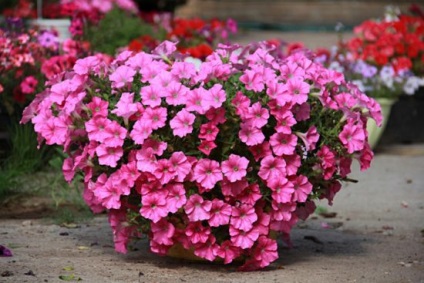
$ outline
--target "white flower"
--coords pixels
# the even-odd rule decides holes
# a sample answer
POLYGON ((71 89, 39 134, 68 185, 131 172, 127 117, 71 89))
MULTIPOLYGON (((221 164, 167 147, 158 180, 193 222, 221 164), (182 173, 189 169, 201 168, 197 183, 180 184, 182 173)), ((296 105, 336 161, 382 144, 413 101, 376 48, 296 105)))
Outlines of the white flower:
POLYGON ((385 66, 381 69, 380 73, 380 77, 382 81, 388 88, 392 88, 393 86, 393 79, 395 75, 395 71, 394 71, 393 67, 389 66, 385 66))
POLYGON ((371 90, 369 86, 368 89, 367 88, 361 80, 353 80, 352 83, 354 83, 358 88, 361 92, 366 92, 368 90, 371 90))
POLYGON ((333 62, 332 62, 328 68, 335 71, 343 73, 344 72, 344 68, 341 66, 339 62, 335 61, 333 62))
POLYGON ((403 87, 403 91, 407 94, 409 95, 413 95, 418 88, 422 85, 424 80, 415 76, 410 76, 412 77, 409 77, 403 87))
POLYGON ((185 62, 192 63, 195 67, 197 71, 201 71, 200 70, 202 63, 203 62, 199 59, 192 57, 188 57, 184 59, 185 62))

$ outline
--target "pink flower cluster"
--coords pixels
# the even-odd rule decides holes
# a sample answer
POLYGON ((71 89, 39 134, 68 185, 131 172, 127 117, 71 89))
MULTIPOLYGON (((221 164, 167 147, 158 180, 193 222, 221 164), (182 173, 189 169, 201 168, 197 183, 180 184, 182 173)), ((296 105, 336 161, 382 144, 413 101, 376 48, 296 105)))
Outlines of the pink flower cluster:
POLYGON ((300 52, 285 58, 276 58, 264 47, 222 46, 198 66, 176 54, 175 43, 164 42, 150 54, 124 51, 109 65, 95 56, 78 60, 73 69, 39 95, 24 112, 23 122, 32 121, 41 141, 62 146, 69 155, 62 166, 65 177, 69 182, 77 172, 82 172, 85 186, 84 199, 94 212, 108 211, 117 251, 124 252, 129 241, 143 234, 148 235, 152 251, 164 256, 176 245, 193 250, 195 255, 210 261, 221 260, 226 264, 236 260, 243 260, 242 270, 251 270, 265 267, 278 258, 276 235, 281 232, 288 245, 290 229, 301 219, 305 219, 315 210, 314 200, 325 198, 331 202, 349 173, 352 159, 358 159, 363 170, 369 167, 373 154, 367 142, 366 122, 369 117, 381 122, 380 107, 376 102, 345 81, 342 74, 326 69, 300 52))
POLYGON ((28 28, 23 25, 22 19, 16 18, 8 18, 4 29, 0 29, 0 108, 5 110, 11 116, 20 117, 22 110, 34 97, 36 93, 43 89, 46 81, 52 79, 67 70, 71 70, 77 58, 85 56, 89 52, 88 48, 81 43, 71 39, 67 39, 63 42, 59 43, 57 33, 53 30, 41 30, 37 28, 28 28))

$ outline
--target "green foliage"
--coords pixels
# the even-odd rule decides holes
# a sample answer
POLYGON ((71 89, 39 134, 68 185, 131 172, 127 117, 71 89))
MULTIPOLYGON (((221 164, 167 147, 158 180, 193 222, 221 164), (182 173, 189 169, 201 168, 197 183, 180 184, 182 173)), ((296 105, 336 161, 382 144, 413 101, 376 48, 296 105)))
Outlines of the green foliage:
POLYGON ((92 50, 112 55, 115 55, 117 49, 128 45, 130 41, 144 35, 154 36, 156 38, 165 39, 165 31, 161 30, 156 30, 150 25, 146 23, 140 18, 137 15, 131 14, 121 9, 115 8, 103 17, 98 24, 85 27, 83 39, 90 42, 92 50))
POLYGON ((44 146, 37 150, 37 136, 31 125, 20 125, 15 121, 9 128, 8 133, 9 131, 10 138, 7 156, 0 164, 0 198, 10 194, 17 190, 21 184, 20 179, 23 175, 30 174, 35 172, 43 167, 52 155, 52 150, 44 146))
POLYGON ((55 208, 59 208, 62 204, 71 204, 78 209, 87 208, 82 198, 82 186, 83 181, 81 175, 76 175, 71 183, 67 183, 64 178, 62 172, 62 165, 66 155, 56 147, 56 153, 54 157, 49 161, 49 166, 53 174, 49 176, 48 189, 53 200, 55 208))

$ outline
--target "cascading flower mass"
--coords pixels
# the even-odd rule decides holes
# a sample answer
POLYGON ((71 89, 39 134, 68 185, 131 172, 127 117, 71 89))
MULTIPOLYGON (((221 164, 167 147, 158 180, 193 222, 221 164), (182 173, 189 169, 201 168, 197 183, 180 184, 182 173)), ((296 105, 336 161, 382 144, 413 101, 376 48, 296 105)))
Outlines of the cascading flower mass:
POLYGON ((363 170, 369 167, 373 154, 367 142, 366 121, 371 118, 381 123, 380 107, 376 102, 345 81, 341 74, 323 67, 301 52, 283 58, 275 56, 266 44, 245 47, 223 45, 198 65, 178 54, 174 43, 164 42, 152 54, 124 51, 110 64, 94 56, 78 59, 73 70, 51 80, 48 88, 37 96, 24 112, 22 122, 32 122, 40 140, 48 144, 59 144, 69 156, 62 165, 65 177, 69 182, 78 172, 84 176, 84 199, 95 213, 107 210, 117 252, 125 252, 129 241, 144 234, 149 237, 152 252, 165 256, 176 244, 209 261, 222 260, 227 264, 237 259, 243 261, 242 270, 261 269, 278 258, 275 233, 282 233, 287 241, 291 229, 299 219, 306 219, 314 210, 314 200, 326 198, 331 202, 350 172, 351 160, 358 159, 363 170))

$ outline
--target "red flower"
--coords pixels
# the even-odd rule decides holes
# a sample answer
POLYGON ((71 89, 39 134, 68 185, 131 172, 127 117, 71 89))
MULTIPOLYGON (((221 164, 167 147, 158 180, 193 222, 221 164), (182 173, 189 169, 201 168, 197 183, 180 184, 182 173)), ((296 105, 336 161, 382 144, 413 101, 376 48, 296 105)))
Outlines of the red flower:
POLYGON ((393 68, 394 68, 396 72, 398 72, 402 70, 408 70, 412 68, 412 62, 410 58, 406 57, 397 57, 399 58, 395 58, 392 63, 393 63, 393 68))
POLYGON ((421 63, 419 61, 415 63, 413 61, 423 56, 424 52, 424 18, 405 15, 401 15, 395 21, 375 21, 369 20, 354 28, 355 37, 350 40, 346 45, 349 51, 354 55, 356 59, 361 59, 380 67, 387 64, 391 64, 396 71, 403 69, 411 70, 415 67, 414 72, 419 71, 421 63))

